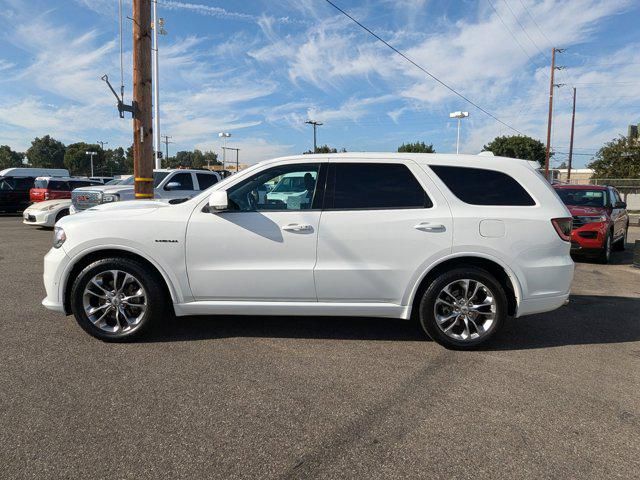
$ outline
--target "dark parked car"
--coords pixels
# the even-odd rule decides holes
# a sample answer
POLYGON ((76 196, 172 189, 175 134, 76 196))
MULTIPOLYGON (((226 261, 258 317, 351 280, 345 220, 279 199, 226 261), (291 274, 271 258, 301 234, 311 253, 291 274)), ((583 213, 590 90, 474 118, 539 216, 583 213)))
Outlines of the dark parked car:
POLYGON ((34 185, 35 177, 23 177, 5 176, 0 178, 0 211, 12 213, 24 210, 30 203, 30 190, 34 185))

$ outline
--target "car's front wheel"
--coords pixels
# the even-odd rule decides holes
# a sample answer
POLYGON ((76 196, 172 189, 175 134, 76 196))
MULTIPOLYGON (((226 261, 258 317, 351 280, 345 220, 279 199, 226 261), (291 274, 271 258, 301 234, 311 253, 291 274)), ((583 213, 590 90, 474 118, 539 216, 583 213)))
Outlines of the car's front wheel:
POLYGON ((507 298, 503 287, 488 271, 475 267, 463 267, 441 274, 429 286, 424 293, 420 303, 419 312, 420 323, 425 332, 434 340, 447 348, 458 349, 472 349, 492 338, 502 325, 507 315, 507 298))
POLYGON ((85 267, 74 281, 71 292, 71 309, 78 323, 88 334, 105 341, 125 341, 140 337, 150 329, 168 309, 161 278, 142 263, 131 259, 117 258, 109 258, 96 261, 85 267))

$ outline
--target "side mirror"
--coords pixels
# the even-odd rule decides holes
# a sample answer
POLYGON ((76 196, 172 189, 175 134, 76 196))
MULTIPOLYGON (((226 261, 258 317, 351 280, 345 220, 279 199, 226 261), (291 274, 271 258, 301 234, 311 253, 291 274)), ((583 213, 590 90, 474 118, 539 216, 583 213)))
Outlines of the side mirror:
POLYGON ((223 190, 217 190, 213 191, 209 198, 209 206, 211 211, 218 211, 218 212, 226 210, 228 207, 228 199, 227 192, 223 190))
POLYGON ((614 208, 619 209, 626 209, 627 207, 627 206, 626 202, 622 201, 619 201, 615 203, 614 208))
POLYGON ((178 182, 169 182, 164 188, 169 191, 173 190, 177 190, 181 188, 181 184, 178 182))

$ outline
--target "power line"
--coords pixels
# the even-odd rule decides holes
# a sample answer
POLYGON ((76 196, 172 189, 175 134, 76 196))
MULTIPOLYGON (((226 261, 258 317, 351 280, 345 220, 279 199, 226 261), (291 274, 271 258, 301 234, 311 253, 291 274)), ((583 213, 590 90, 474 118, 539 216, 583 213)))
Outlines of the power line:
POLYGON ((505 126, 521 135, 525 134, 510 125, 509 125, 477 104, 438 78, 405 54, 390 44, 374 32, 339 7, 330 0, 324 0, 329 4, 360 27, 410 63, 450 91, 459 97, 499 123, 505 126))
POLYGON ((492 0, 487 0, 487 1, 493 10, 496 14, 498 18, 507 31, 512 37, 517 44, 527 57, 529 61, 533 64, 538 68, 541 68, 537 63, 533 61, 532 57, 531 57, 512 31, 503 19, 491 1, 492 0))

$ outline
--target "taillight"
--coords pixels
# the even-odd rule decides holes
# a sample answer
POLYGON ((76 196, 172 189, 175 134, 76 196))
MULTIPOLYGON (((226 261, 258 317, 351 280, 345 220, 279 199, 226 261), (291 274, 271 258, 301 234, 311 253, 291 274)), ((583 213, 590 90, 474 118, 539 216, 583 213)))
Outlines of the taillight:
POLYGON ((44 194, 44 198, 45 200, 49 200, 49 192, 45 192, 44 194))
POLYGON ((556 231, 562 240, 569 242, 571 239, 572 225, 573 219, 570 217, 566 218, 556 218, 551 220, 552 223, 556 231))

